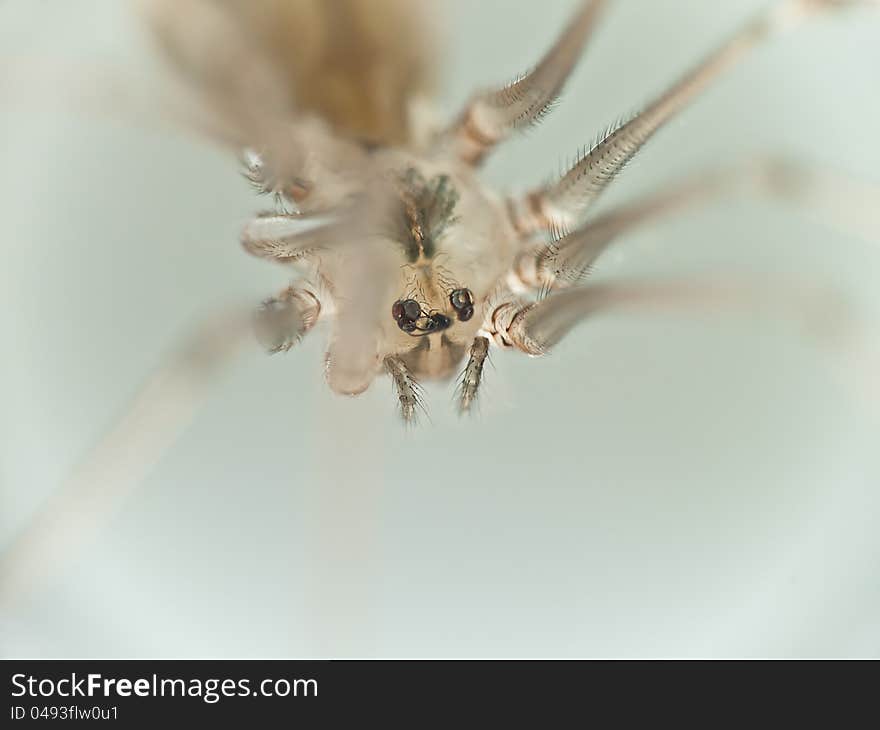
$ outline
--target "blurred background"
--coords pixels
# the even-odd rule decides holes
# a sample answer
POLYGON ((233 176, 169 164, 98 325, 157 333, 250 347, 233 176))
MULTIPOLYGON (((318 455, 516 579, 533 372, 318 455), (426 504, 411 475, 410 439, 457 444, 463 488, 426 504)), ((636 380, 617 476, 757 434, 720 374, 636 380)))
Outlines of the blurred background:
MULTIPOLYGON (((478 417, 460 420, 454 415, 451 384, 426 387, 431 417, 413 431, 400 426, 390 383, 382 379, 356 401, 334 397, 322 380, 323 330, 286 356, 266 357, 255 345, 237 361, 189 428, 84 548, 1 609, 0 655, 48 657, 238 657, 877 656, 880 652, 880 456, 876 447, 880 408, 834 355, 787 324, 687 312, 654 316, 606 313, 583 326, 544 360, 495 353, 478 417)), ((151 47, 128 3, 114 1, 8 0, 0 6, 2 63, 0 205, 3 234, 0 264, 0 547, 8 547, 123 408, 175 341, 204 316, 230 304, 253 305, 285 284, 284 271, 244 255, 236 239, 246 218, 261 207, 228 154, 150 117, 150 89, 161 88, 151 47), (115 78, 141 105, 102 91, 115 78)), ((754 53, 653 141, 610 190, 603 207, 631 198, 707 167, 768 151, 823 165, 880 186, 880 13, 859 10, 815 23, 754 53)), ((613 5, 558 108, 539 129, 503 147, 484 172, 500 189, 519 189, 544 179, 609 123, 640 106, 766 2, 762 0, 620 0, 613 5)), ((631 234, 601 258, 595 280, 740 272, 813 280, 840 289, 880 340, 879 243, 780 203, 740 196, 631 234)), ((553 40, 577 1, 451 0, 442 6, 447 18, 441 108, 451 117, 475 87, 507 80, 534 63, 553 40)))

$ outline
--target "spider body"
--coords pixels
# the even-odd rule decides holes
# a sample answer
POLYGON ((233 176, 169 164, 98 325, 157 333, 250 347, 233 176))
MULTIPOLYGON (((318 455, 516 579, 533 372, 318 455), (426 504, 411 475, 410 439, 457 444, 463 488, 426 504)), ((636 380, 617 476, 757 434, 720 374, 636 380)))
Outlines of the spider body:
MULTIPOLYGON (((339 372, 339 353, 332 345, 328 354, 328 379, 332 388, 341 394, 356 395, 365 390, 391 357, 400 359, 414 380, 449 379, 461 370, 462 360, 481 328, 483 310, 519 252, 518 239, 502 199, 485 186, 471 168, 454 159, 422 157, 393 149, 371 151, 361 174, 364 187, 349 208, 334 211, 333 233, 323 239, 316 254, 307 261, 291 256, 279 258, 304 267, 305 280, 320 278, 324 283, 320 297, 322 313, 335 310, 338 319, 353 322, 352 328, 370 332, 373 340, 362 345, 374 356, 357 360, 357 367, 339 372), (358 290, 358 312, 351 312, 350 291, 358 290), (360 292, 361 285, 369 283, 370 292, 360 292), (364 318, 364 298, 371 303, 364 318), (361 275, 373 271, 367 279, 361 275)), ((284 298, 292 310, 303 305, 299 299, 286 295, 263 303, 261 330, 276 326, 276 332, 259 337, 270 349, 285 350, 302 336, 302 323, 295 314, 280 315, 284 298)), ((256 243, 257 255, 263 255, 271 244, 265 237, 256 243)), ((312 224, 308 215, 301 217, 304 227, 312 224)))
POLYGON ((388 356, 399 357, 415 380, 449 379, 459 372, 468 347, 482 327, 479 315, 475 316, 474 302, 486 302, 515 255, 516 237, 500 199, 483 186, 472 172, 459 166, 411 159, 405 162, 406 168, 389 167, 388 176, 402 181, 394 193, 399 196, 399 210, 391 212, 402 219, 398 231, 387 240, 388 247, 399 257, 398 274, 393 289, 395 295, 391 309, 399 302, 418 309, 417 315, 396 319, 393 314, 380 322, 381 341, 378 347, 377 370, 388 356))
MULTIPOLYGON (((670 189, 599 218, 589 218, 589 208, 641 148, 719 76, 760 43, 790 30, 812 16, 853 5, 878 5, 877 0, 776 0, 630 119, 615 126, 557 180, 506 199, 481 182, 478 166, 500 142, 544 117, 554 105, 607 4, 606 0, 582 0, 559 39, 532 70, 510 85, 476 94, 451 125, 425 123, 419 102, 418 63, 410 62, 428 44, 388 42, 387 54, 346 66, 343 88, 354 99, 373 83, 383 115, 342 113, 351 105, 328 98, 319 73, 305 80, 294 71, 305 62, 294 54, 279 63, 277 31, 269 40, 258 17, 237 2, 147 0, 160 11, 162 37, 179 66, 193 80, 223 140, 247 151, 247 176, 260 192, 274 195, 280 209, 256 218, 241 237, 247 252, 294 268, 296 277, 288 290, 264 303, 256 315, 258 337, 272 351, 287 351, 321 319, 331 324, 326 360, 327 382, 334 391, 352 396, 363 392, 383 370, 394 379, 405 419, 415 416, 419 379, 446 379, 460 370, 459 408, 467 412, 477 397, 490 344, 541 356, 586 317, 605 305, 710 304, 720 297, 711 285, 597 287, 583 284, 597 257, 628 228, 731 189, 731 182, 744 179, 764 190, 779 194, 778 177, 764 165, 750 165, 670 189), (192 31, 174 32, 183 28, 210 27, 214 43, 222 36, 233 63, 222 74, 192 48, 192 31), (376 82, 396 67, 395 84, 376 82), (416 75, 399 74, 408 62, 416 75)), ((372 17, 354 0, 337 7, 303 2, 303 14, 328 12, 357 36, 356 20, 372 17)), ((394 1, 385 8, 393 16, 424 7, 394 1)))
MULTIPOLYGON (((443 331, 455 340, 471 340, 479 327, 472 320, 474 303, 485 301, 507 269, 517 251, 517 238, 500 198, 483 186, 473 172, 460 165, 444 165, 428 160, 419 165, 415 160, 400 176, 400 230, 390 245, 402 251, 401 276, 398 287, 402 300, 410 299, 419 303, 424 312, 441 314, 450 321, 443 331)), ((390 175, 397 176, 397 172, 391 167, 390 175)))

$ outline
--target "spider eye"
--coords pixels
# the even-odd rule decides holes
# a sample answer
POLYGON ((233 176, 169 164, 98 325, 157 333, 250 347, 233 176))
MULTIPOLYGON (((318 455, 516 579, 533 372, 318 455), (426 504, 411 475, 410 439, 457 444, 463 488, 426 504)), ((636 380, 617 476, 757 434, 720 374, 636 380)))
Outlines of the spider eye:
POLYGON ((413 332, 417 326, 417 322, 422 316, 422 310, 420 305, 415 300, 410 299, 396 301, 392 307, 392 316, 402 331, 409 332, 413 332))
POLYGON ((411 299, 405 301, 403 304, 404 315, 406 319, 415 320, 422 316, 422 309, 418 302, 411 299))
POLYGON ((452 322, 449 317, 438 313, 432 315, 429 320, 429 325, 430 331, 439 331, 447 329, 451 326, 452 322))
POLYGON ((473 305, 473 293, 468 289, 455 289, 450 295, 450 302, 454 309, 458 310, 470 305, 473 305))
POLYGON ((462 288, 454 290, 450 295, 450 304, 456 312, 459 320, 463 322, 469 321, 474 316, 474 298, 471 290, 462 288))

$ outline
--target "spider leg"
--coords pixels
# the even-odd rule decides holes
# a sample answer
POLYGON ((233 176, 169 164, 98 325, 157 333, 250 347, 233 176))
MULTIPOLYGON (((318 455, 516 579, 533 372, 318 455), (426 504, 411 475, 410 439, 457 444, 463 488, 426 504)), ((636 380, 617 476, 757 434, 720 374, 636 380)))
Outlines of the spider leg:
POLYGON ((398 397, 402 417, 405 423, 410 424, 415 422, 418 408, 422 406, 418 383, 413 378, 405 364, 400 358, 389 356, 384 359, 385 369, 392 378, 398 397))
POLYGON ((141 388, 122 416, 99 441, 71 475, 50 498, 29 524, 0 555, 0 605, 8 605, 55 571, 95 532, 112 517, 122 502, 144 479, 152 467, 175 441, 213 391, 214 384, 232 363, 248 340, 248 318, 237 311, 213 317, 195 330, 166 359, 141 388))
POLYGON ((241 234, 241 244, 250 255, 284 264, 294 263, 308 257, 332 244, 332 234, 335 230, 334 222, 332 218, 282 214, 284 215, 266 214, 257 217, 247 224, 241 234))
POLYGON ((477 398, 482 380, 483 372, 489 349, 489 341, 486 337, 478 336, 474 341, 471 347, 467 364, 463 372, 459 388, 459 396, 458 400, 459 412, 463 414, 470 412, 477 398))
POLYGON ((512 290, 545 293, 580 283, 601 254, 623 235, 666 216, 711 203, 719 198, 739 191, 753 193, 792 204, 798 209, 843 231, 854 233, 868 240, 880 241, 880 217, 876 213, 880 197, 880 187, 820 168, 768 156, 726 169, 717 169, 692 176, 634 201, 622 204, 591 220, 576 231, 560 236, 548 244, 527 244, 516 260, 509 274, 507 283, 512 290))
POLYGON ((527 237, 524 249, 517 257, 508 276, 508 284, 514 291, 545 292, 577 283, 589 273, 594 263, 605 250, 622 236, 633 230, 662 218, 711 202, 751 182, 760 175, 753 165, 710 171, 691 176, 635 200, 618 205, 572 232, 556 235, 550 243, 533 243, 531 236, 527 237))
POLYGON ((880 243, 880 184, 824 167, 818 167, 792 160, 766 160, 759 172, 765 188, 773 194, 794 204, 810 218, 833 229, 864 240, 880 243))
POLYGON ((290 287, 277 296, 264 301, 253 315, 254 331, 258 341, 271 353, 287 352, 303 338, 315 325, 320 317, 322 310, 321 302, 311 287, 290 287))
POLYGON ((263 121, 255 131, 242 134, 238 139, 237 150, 243 150, 244 176, 260 194, 274 196, 279 212, 289 212, 289 209, 315 214, 332 210, 349 201, 356 193, 368 161, 364 150, 350 141, 339 138, 319 120, 298 118, 274 123, 263 121))
POLYGON ((327 210, 347 199, 354 189, 355 171, 366 161, 366 153, 361 146, 334 133, 325 122, 315 117, 301 114, 297 108, 290 79, 266 47, 262 47, 232 6, 207 0, 139 0, 139 5, 160 46, 176 75, 181 94, 192 108, 188 112, 190 125, 239 153, 245 150, 246 176, 260 192, 276 196, 279 201, 291 200, 301 210, 327 210))
POLYGON ((534 69, 513 83, 502 88, 482 92, 473 97, 457 121, 446 133, 445 138, 452 146, 456 155, 466 163, 478 165, 494 147, 515 131, 537 123, 552 107, 580 57, 605 4, 605 0, 583 0, 579 9, 555 44, 534 69))
POLYGON ((484 324, 484 329, 501 347, 514 348, 532 356, 543 356, 578 325, 588 318, 606 310, 654 313, 673 311, 748 314, 763 318, 774 315, 803 325, 805 330, 817 336, 830 338, 850 329, 849 313, 841 300, 831 291, 807 284, 795 285, 787 282, 763 281, 756 279, 723 277, 697 282, 690 279, 604 283, 562 290, 538 302, 511 299, 496 306, 484 324))
POLYGON ((581 157, 571 169, 556 182, 534 190, 511 204, 511 215, 518 230, 525 234, 554 226, 568 227, 577 224, 583 214, 654 134, 679 113, 725 71, 761 43, 784 33, 821 11, 863 4, 878 5, 877 0, 781 0, 748 23, 668 90, 627 121, 617 126, 589 151, 581 157))

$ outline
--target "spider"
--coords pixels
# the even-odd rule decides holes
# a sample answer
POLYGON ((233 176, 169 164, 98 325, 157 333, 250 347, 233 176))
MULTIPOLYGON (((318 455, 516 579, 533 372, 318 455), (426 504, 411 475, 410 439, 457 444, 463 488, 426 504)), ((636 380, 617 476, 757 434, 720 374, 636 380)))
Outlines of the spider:
MULTIPOLYGON (((428 87, 423 36, 407 24, 390 23, 396 65, 383 65, 372 53, 378 39, 366 40, 338 9, 356 10, 358 3, 269 0, 258 7, 293 12, 319 7, 333 17, 338 38, 331 61, 288 33, 297 23, 267 27, 247 0, 142 0, 165 51, 186 84, 186 101, 170 110, 185 122, 231 148, 240 157, 246 179, 274 205, 247 223, 240 238, 245 252, 285 267, 293 276, 287 288, 262 302, 247 322, 222 315, 150 381, 121 425, 105 440, 0 566, 1 583, 16 584, 9 576, 28 576, 47 542, 59 535, 71 505, 96 494, 95 512, 131 486, 162 451, 210 383, 212 374, 252 331, 270 353, 287 353, 322 322, 330 329, 325 365, 329 388, 349 397, 363 393, 381 373, 393 381, 404 422, 413 422, 423 404, 420 381, 453 379, 458 372, 457 405, 462 414, 474 410, 492 348, 538 357, 547 353, 583 320, 604 307, 759 303, 766 292, 715 281, 593 282, 586 278, 600 255, 624 234, 669 212, 707 201, 743 185, 776 195, 804 195, 801 170, 770 161, 750 161, 676 185, 596 216, 593 205, 646 143, 720 75, 758 45, 816 16, 852 6, 880 4, 875 0, 777 0, 638 113, 614 125, 555 180, 514 195, 502 195, 480 180, 480 167, 500 144, 550 114, 608 4, 607 0, 583 0, 553 46, 532 70, 512 83, 475 94, 451 122, 437 123, 422 98, 428 87)), ((411 17, 415 0, 385 0, 396 21, 411 17)), ((63 555, 70 538, 61 536, 46 552, 63 555)), ((783 300, 793 292, 774 291, 783 300)))
POLYGON ((606 0, 584 0, 549 51, 531 71, 509 85, 475 94, 452 124, 417 130, 413 116, 402 114, 394 135, 339 124, 318 104, 318 113, 292 115, 271 97, 272 64, 261 65, 247 53, 234 15, 201 0, 172 4, 157 15, 159 33, 178 64, 201 91, 214 119, 225 120, 224 135, 242 147, 246 176, 259 192, 274 197, 277 209, 260 214, 243 230, 242 243, 248 253, 296 270, 296 277, 285 291, 264 301, 253 317, 257 338, 272 353, 288 351, 323 320, 332 326, 325 361, 327 383, 337 394, 361 395, 382 371, 394 380, 403 418, 412 422, 420 405, 419 381, 450 378, 461 370, 457 402, 462 414, 471 410, 477 398, 490 348, 514 349, 531 356, 542 356, 584 318, 601 306, 634 303, 656 304, 670 298, 718 297, 718 288, 689 283, 673 286, 593 286, 584 281, 596 259, 622 232, 646 219, 722 191, 743 174, 779 190, 785 177, 769 166, 744 166, 738 171, 672 190, 601 217, 589 217, 591 207, 640 149, 717 77, 758 45, 821 13, 874 0, 780 0, 752 20, 640 112, 613 126, 558 179, 516 196, 502 196, 479 180, 479 166, 503 140, 538 122, 551 111, 607 5, 606 0), (230 95, 228 77, 221 87, 187 52, 179 28, 198 24, 224 36, 238 82, 230 95))

